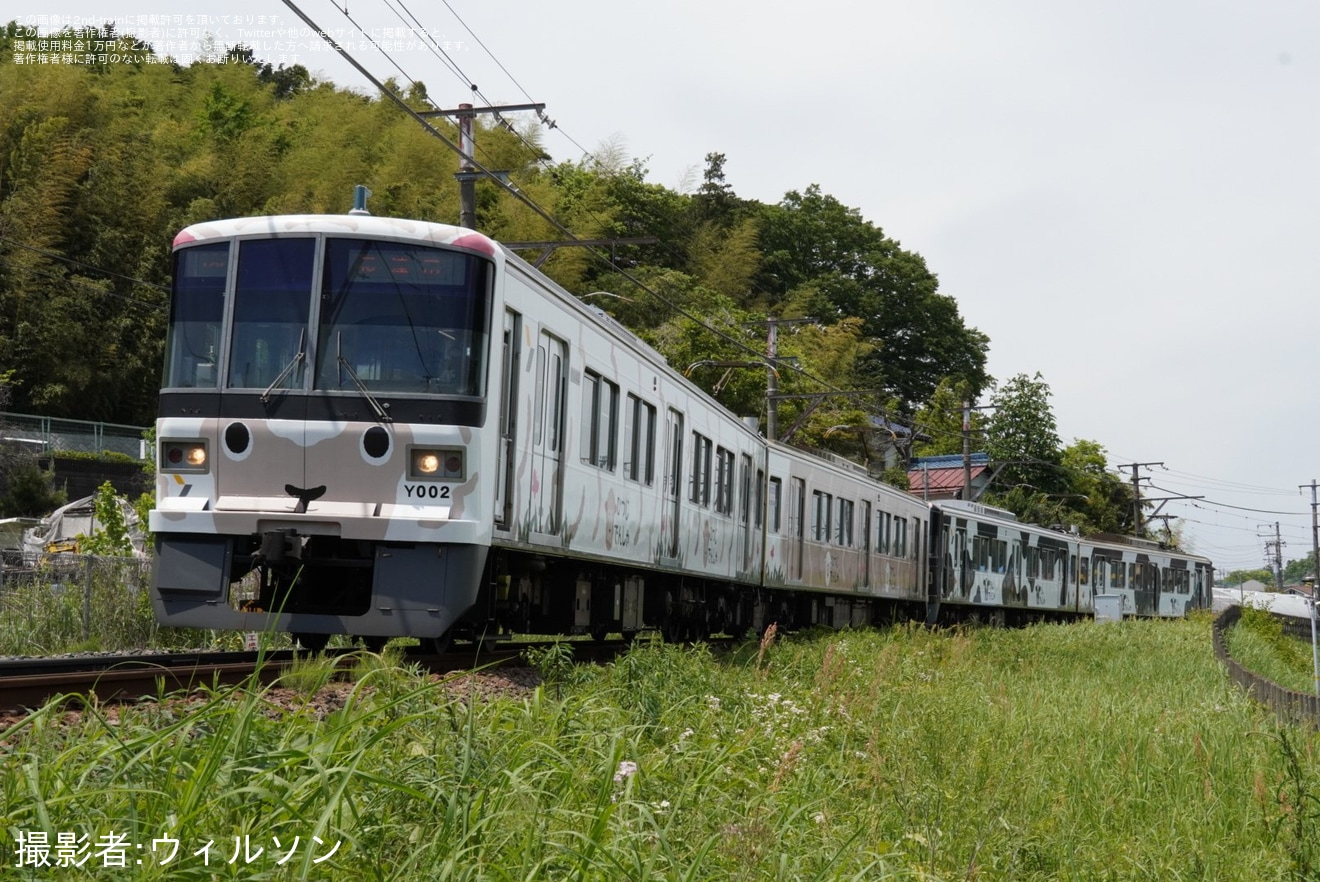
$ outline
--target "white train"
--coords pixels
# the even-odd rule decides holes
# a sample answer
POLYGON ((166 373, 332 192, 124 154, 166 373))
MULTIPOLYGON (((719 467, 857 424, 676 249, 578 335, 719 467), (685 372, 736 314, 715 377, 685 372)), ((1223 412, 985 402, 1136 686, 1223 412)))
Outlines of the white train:
POLYGON ((1001 620, 1090 613, 1096 593, 1120 594, 1133 614, 1172 615, 1210 604, 1211 562, 1119 540, 1099 542, 1016 522, 1005 513, 967 503, 932 505, 869 478, 862 469, 771 442, 684 379, 635 336, 482 234, 446 225, 353 215, 238 218, 190 226, 176 237, 170 326, 157 432, 154 607, 164 624, 253 631, 289 631, 314 647, 336 632, 359 635, 372 645, 402 634, 445 645, 452 637, 486 638, 503 633, 629 633, 658 628, 670 639, 750 631, 777 620, 787 627, 861 625, 883 616, 970 613, 1001 620))

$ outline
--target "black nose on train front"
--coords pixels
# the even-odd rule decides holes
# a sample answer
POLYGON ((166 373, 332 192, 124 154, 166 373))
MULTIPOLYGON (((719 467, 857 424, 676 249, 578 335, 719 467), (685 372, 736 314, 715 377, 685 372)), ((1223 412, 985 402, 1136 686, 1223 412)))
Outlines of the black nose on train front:
POLYGON ((296 487, 290 484, 286 484, 284 489, 287 494, 298 499, 299 503, 294 512, 299 513, 305 513, 309 503, 318 499, 325 495, 327 489, 325 485, 305 489, 296 487))

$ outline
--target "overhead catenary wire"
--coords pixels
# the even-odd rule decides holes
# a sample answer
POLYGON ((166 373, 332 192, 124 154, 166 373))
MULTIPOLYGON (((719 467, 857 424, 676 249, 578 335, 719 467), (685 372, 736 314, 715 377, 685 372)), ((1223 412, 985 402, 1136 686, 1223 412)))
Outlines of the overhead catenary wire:
MULTIPOLYGON (((742 351, 755 356, 769 367, 769 361, 759 349, 718 329, 705 320, 694 315, 636 278, 633 274, 614 264, 613 260, 596 249, 587 248, 592 258, 602 262, 645 293, 707 331, 742 351)), ((515 186, 490 177, 490 171, 474 161, 478 170, 521 201, 571 241, 579 241, 577 237, 553 216, 515 186)), ((457 153, 462 154, 456 146, 427 123, 353 59, 340 47, 323 34, 332 47, 379 88, 384 95, 404 107, 432 134, 457 153)), ((456 11, 446 2, 448 10, 526 98, 531 99, 530 95, 456 11)), ((468 74, 437 45, 427 45, 453 74, 458 77, 477 95, 486 100, 468 74)), ((392 3, 396 3, 431 44, 436 44, 428 30, 402 0, 385 0, 386 4, 402 22, 408 23, 392 3)), ((787 362, 783 367, 796 373, 803 378, 817 384, 827 392, 840 392, 838 388, 796 365, 787 362)), ((1292 515, 1293 513, 1224 504, 1224 507, 1259 514, 1279 514, 1292 515)), ((289 0, 284 3, 319 32, 319 28, 289 0)), ((1040 461, 1040 465, 1047 465, 1065 472, 1075 472, 1063 464, 1040 461)), ((410 82, 416 81, 391 58, 390 63, 410 82)), ((536 153, 538 149, 510 127, 511 131, 536 153)), ((884 409, 867 408, 883 415, 884 409)), ((389 53, 377 45, 378 50, 388 57, 389 53)), ((1211 510, 1216 503, 1212 503, 1205 507, 1211 510)))
MULTIPOLYGON (((663 304, 741 351, 755 356, 764 363, 768 370, 771 366, 769 356, 760 349, 717 328, 704 319, 697 317, 641 282, 632 274, 615 264, 612 258, 599 251, 588 249, 593 259, 601 262, 646 293, 663 304)), ((819 394, 841 394, 846 391, 813 374, 798 364, 782 361, 776 364, 776 369, 790 371, 803 379, 816 384, 824 391, 819 394)), ((463 83, 483 100, 487 100, 472 80, 437 44, 431 51, 439 57, 448 69, 458 77, 463 83)), ((429 38, 431 33, 401 0, 384 0, 387 6, 404 25, 409 24, 392 4, 396 2, 404 9, 416 30, 429 38)), ((531 100, 531 96, 527 92, 508 72, 504 65, 495 57, 470 27, 455 12, 455 17, 482 47, 524 95, 531 100)), ((401 99, 387 90, 348 55, 345 50, 327 39, 328 43, 334 48, 390 98, 402 104, 401 99)), ((550 167, 548 162, 537 145, 532 144, 514 128, 505 122, 506 127, 536 156, 543 167, 550 167)), ((496 181, 520 199, 544 218, 550 219, 548 212, 536 205, 532 200, 503 181, 496 181)), ((864 409, 887 419, 891 416, 882 408, 868 402, 864 404, 864 409)), ((324 37, 314 23, 289 0, 285 0, 286 4, 324 37)), ((391 65, 409 82, 417 82, 394 59, 390 58, 391 65)), ((361 31, 360 25, 348 15, 347 7, 341 8, 335 3, 337 9, 347 17, 357 30, 361 31)), ((569 236, 571 241, 577 241, 576 237, 556 221, 551 220, 557 229, 569 236)), ((389 57, 389 53, 373 39, 372 44, 377 51, 389 57)), ((491 177, 491 172, 474 162, 480 172, 487 177, 491 177)), ((435 104, 428 95, 426 99, 434 108, 435 104)), ((418 115, 409 108, 405 107, 413 116, 418 115)), ((548 127, 555 128, 555 123, 551 120, 548 127)), ((672 247, 666 244, 664 247, 672 252, 672 247)), ((581 144, 573 143, 581 149, 581 144)), ((432 37, 430 43, 435 43, 432 37)), ((759 291, 762 295, 767 292, 759 291)))
MULTIPOLYGON (((434 126, 360 63, 291 0, 282 1, 335 51, 380 90, 381 94, 394 102, 440 142, 460 156, 464 155, 460 147, 434 126)), ((605 264, 633 284, 666 306, 728 343, 759 358, 765 358, 763 353, 713 327, 676 303, 660 294, 617 265, 605 254, 595 247, 585 246, 588 254, 605 264)), ((513 185, 501 179, 474 157, 470 157, 474 170, 484 175, 496 185, 521 202, 572 242, 580 242, 579 238, 562 223, 530 197, 513 185)))
MULTIPOLYGON (((712 333, 733 344, 745 352, 753 354, 760 358, 765 358, 768 367, 768 358, 759 348, 755 348, 747 343, 734 338, 716 328, 707 321, 694 316, 689 312, 680 308, 675 304, 635 278, 632 274, 615 264, 613 260, 600 252, 593 252, 593 257, 603 262, 611 269, 616 272, 665 305, 712 333)), ((820 377, 814 375, 797 364, 782 362, 778 367, 792 372, 803 378, 817 384, 827 392, 837 394, 844 391, 820 377)), ((470 77, 436 45, 432 50, 442 61, 463 83, 483 100, 489 102, 472 81, 470 77)), ((455 17, 511 80, 529 101, 532 100, 530 94, 508 73, 507 69, 490 51, 470 27, 455 13, 455 17)), ((387 6, 405 25, 410 24, 391 4, 397 2, 407 13, 417 31, 429 37, 431 33, 401 0, 384 0, 387 6)), ((506 127, 535 155, 539 156, 541 152, 539 147, 527 141, 524 136, 506 123, 506 127)), ((391 64, 406 79, 410 82, 417 81, 390 57, 391 64)), ((529 197, 525 198, 519 197, 528 205, 538 211, 544 219, 549 214, 533 204, 529 197)), ((380 83, 364 71, 360 66, 348 59, 361 72, 375 83, 382 92, 386 91, 380 83)), ((349 16, 346 8, 339 9, 360 32, 362 28, 349 16)), ((389 57, 389 53, 373 39, 372 44, 380 53, 389 57)), ((868 409, 882 416, 889 417, 883 409, 870 406, 868 409)), ((298 10, 296 6, 286 0, 286 4, 300 14, 306 22, 310 23, 309 19, 298 10)), ((576 242, 576 237, 561 226, 556 227, 576 242)), ((344 51, 341 47, 333 46, 338 52, 348 58, 344 51)), ((543 158, 538 159, 544 167, 549 167, 548 162, 543 158)), ((490 171, 479 167, 478 170, 489 177, 490 171)), ((434 106, 434 102, 428 96, 426 100, 434 106)), ((389 95, 393 100, 400 100, 394 95, 389 95)), ((573 143, 581 149, 581 145, 574 141, 573 143)), ((555 124, 551 122, 550 127, 554 128, 555 124)), ((764 294, 767 292, 759 291, 758 293, 764 294)), ((434 44, 434 38, 429 41, 434 44)))

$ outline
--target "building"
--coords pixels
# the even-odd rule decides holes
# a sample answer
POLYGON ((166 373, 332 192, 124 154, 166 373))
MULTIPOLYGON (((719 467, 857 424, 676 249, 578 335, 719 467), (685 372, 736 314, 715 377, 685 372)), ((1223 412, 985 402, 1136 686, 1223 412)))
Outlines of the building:
MULTIPOLYGON (((965 476, 964 459, 961 454, 946 455, 915 458, 908 469, 909 492, 926 500, 962 499, 965 476)), ((979 499, 986 489, 991 478, 988 453, 971 453, 971 500, 979 499)))

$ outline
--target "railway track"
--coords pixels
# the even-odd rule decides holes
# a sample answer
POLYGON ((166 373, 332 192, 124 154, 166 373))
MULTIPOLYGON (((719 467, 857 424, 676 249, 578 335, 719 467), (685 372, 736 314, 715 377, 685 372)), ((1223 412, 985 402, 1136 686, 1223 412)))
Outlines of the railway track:
MULTIPOLYGON (((261 654, 254 652, 202 652, 0 660, 0 714, 16 715, 41 706, 57 696, 66 696, 77 705, 94 696, 98 702, 123 702, 246 682, 255 675, 269 685, 307 654, 286 650, 261 654)), ((405 660, 433 673, 447 673, 497 665, 517 664, 527 650, 553 645, 544 643, 459 644, 443 655, 408 652, 405 660)), ((604 661, 618 654, 628 645, 620 641, 597 642, 573 641, 574 661, 604 661)), ((331 650, 346 672, 350 671, 355 650, 331 650)))

